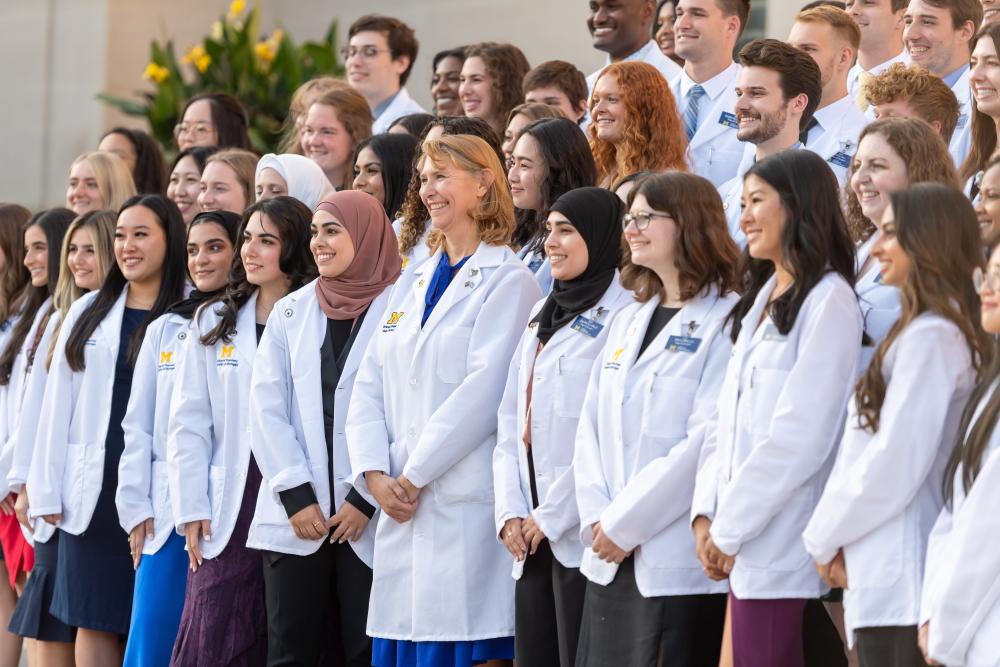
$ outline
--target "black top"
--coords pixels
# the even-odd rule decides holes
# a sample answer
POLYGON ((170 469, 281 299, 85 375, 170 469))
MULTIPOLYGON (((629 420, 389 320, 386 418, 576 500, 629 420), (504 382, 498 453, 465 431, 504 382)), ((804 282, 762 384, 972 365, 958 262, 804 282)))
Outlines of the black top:
POLYGON ((124 448, 124 436, 121 424, 126 414, 133 376, 133 366, 129 361, 128 355, 131 335, 146 317, 150 311, 125 307, 120 332, 119 345, 114 374, 109 422, 105 446, 104 469, 105 480, 109 482, 117 480, 120 457, 124 448))
POLYGON ((257 323, 255 324, 256 330, 256 342, 259 344, 266 327, 266 325, 257 323))
MULTIPOLYGON (((328 480, 332 503, 333 495, 333 439, 335 395, 340 376, 354 340, 367 312, 367 310, 356 320, 341 320, 327 319, 327 329, 320 351, 321 386, 326 445, 328 456, 328 480)), ((306 483, 279 493, 279 497, 289 518, 299 511, 318 502, 314 490, 310 484, 306 483)), ((371 519, 377 509, 367 502, 353 487, 345 499, 371 519)))
POLYGON ((641 356, 649 345, 663 329, 675 315, 679 312, 680 308, 670 308, 662 306, 658 306, 655 310, 651 318, 639 351, 639 356, 641 356))

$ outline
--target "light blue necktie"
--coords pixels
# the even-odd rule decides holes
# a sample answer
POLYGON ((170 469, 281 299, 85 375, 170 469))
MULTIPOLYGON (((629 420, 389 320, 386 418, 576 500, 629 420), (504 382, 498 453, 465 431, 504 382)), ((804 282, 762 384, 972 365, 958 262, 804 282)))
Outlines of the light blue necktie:
POLYGON ((688 101, 683 116, 684 125, 688 141, 690 141, 696 132, 698 124, 698 115, 700 98, 705 95, 705 89, 699 84, 697 84, 688 91, 688 101))

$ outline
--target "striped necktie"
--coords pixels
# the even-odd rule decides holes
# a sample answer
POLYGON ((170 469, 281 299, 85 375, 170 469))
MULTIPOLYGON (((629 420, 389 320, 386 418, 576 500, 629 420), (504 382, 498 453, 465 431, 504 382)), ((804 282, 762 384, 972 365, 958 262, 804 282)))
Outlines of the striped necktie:
POLYGON ((705 95, 705 89, 699 84, 697 84, 688 91, 688 101, 683 116, 684 126, 688 141, 692 139, 697 129, 700 98, 705 95))

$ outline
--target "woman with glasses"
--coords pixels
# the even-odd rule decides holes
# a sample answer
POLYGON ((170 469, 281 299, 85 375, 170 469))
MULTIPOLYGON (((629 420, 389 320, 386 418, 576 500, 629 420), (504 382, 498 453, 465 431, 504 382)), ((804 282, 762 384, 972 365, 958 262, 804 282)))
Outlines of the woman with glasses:
POLYGON ((649 176, 631 193, 629 212, 623 219, 625 243, 621 283, 637 300, 614 319, 586 390, 573 465, 583 549, 581 571, 588 579, 577 665, 656 664, 715 667, 718 663, 726 603, 726 584, 706 579, 696 557, 689 519, 694 480, 703 445, 715 420, 718 395, 732 347, 725 319, 739 299, 735 291, 739 250, 728 234, 721 199, 709 180, 678 172, 649 176))
MULTIPOLYGON (((990 360, 992 345, 979 324, 979 304, 971 276, 983 261, 974 208, 957 188, 925 182, 893 193, 879 223, 880 234, 872 252, 879 262, 884 282, 900 289, 901 315, 879 346, 853 394, 836 463, 802 538, 819 574, 829 586, 843 588, 847 637, 856 645, 861 667, 901 667, 924 663, 917 647, 917 629, 921 616, 921 590, 929 533, 942 505, 941 486, 965 406, 977 380, 990 360)), ((968 588, 957 597, 964 598, 975 588, 968 588)), ((946 611, 941 620, 950 622, 946 611)))
POLYGON ((1000 456, 1000 432, 996 428, 1000 407, 1000 394, 997 390, 1000 366, 996 340, 1000 332, 1000 252, 995 244, 985 270, 976 269, 972 279, 980 298, 981 326, 993 339, 990 349, 992 361, 975 388, 958 424, 958 437, 944 472, 944 506, 929 537, 920 617, 919 644, 928 663, 964 666, 1000 663, 1000 598, 996 584, 1000 577, 1000 560, 992 542, 997 530, 997 508, 1000 504, 1000 456))
POLYGON ((247 113, 241 102, 233 96, 225 93, 204 93, 195 96, 188 101, 181 115, 181 121, 174 127, 174 138, 180 151, 197 146, 216 146, 220 148, 237 148, 247 150, 254 150, 248 134, 248 118, 247 113))

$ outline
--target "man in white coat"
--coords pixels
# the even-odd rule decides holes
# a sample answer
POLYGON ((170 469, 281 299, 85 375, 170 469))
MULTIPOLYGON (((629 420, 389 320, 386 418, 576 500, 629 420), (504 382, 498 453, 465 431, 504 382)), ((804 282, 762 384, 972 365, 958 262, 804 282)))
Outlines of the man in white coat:
POLYGON ((982 21, 983 10, 979 0, 911 0, 905 13, 904 41, 912 63, 922 66, 943 80, 954 92, 960 106, 960 116, 948 148, 957 168, 963 163, 969 151, 971 136, 972 95, 969 80, 969 64, 971 53, 971 43, 982 21))
POLYGON ((789 35, 788 43, 806 52, 816 61, 821 73, 822 95, 818 108, 800 136, 803 147, 820 155, 836 174, 841 184, 845 182, 858 141, 858 137, 868 120, 848 94, 847 75, 859 46, 860 32, 854 20, 844 11, 832 6, 820 6, 799 13, 789 35))
POLYGON ((403 116, 415 113, 425 113, 424 109, 410 97, 405 85, 418 52, 419 44, 411 27, 397 19, 373 14, 363 16, 353 23, 349 30, 349 45, 344 51, 348 82, 365 97, 371 107, 374 120, 372 128, 373 135, 386 132, 394 121, 403 116))
POLYGON ((848 94, 856 102, 860 109, 872 117, 868 104, 861 92, 861 86, 897 62, 909 63, 903 43, 903 17, 909 0, 847 0, 847 10, 860 29, 860 44, 857 50, 857 61, 848 74, 848 94))
POLYGON ((744 145, 744 152, 735 176, 720 188, 730 233, 742 248, 746 243, 745 237, 739 227, 740 205, 743 188, 743 177, 754 163, 781 151, 799 147, 799 134, 813 114, 821 98, 821 76, 819 68, 811 57, 803 51, 778 40, 763 39, 750 42, 739 52, 739 61, 742 66, 737 78, 734 112, 739 126, 737 137, 744 145))
MULTIPOLYGON (((656 8, 655 0, 590 0, 587 24, 594 48, 607 54, 607 63, 587 77, 588 103, 598 78, 606 66, 614 62, 635 60, 648 63, 656 67, 668 82, 680 72, 680 66, 664 55, 651 37, 656 8)), ((581 126, 585 129, 590 123, 589 111, 581 126)))
POLYGON ((740 67, 732 60, 733 49, 746 24, 749 8, 748 0, 679 0, 676 6, 676 18, 674 29, 676 54, 685 60, 684 70, 669 82, 688 138, 687 160, 691 170, 719 187, 735 176, 744 148, 737 136, 738 123, 733 112, 736 99, 735 84, 740 67))

